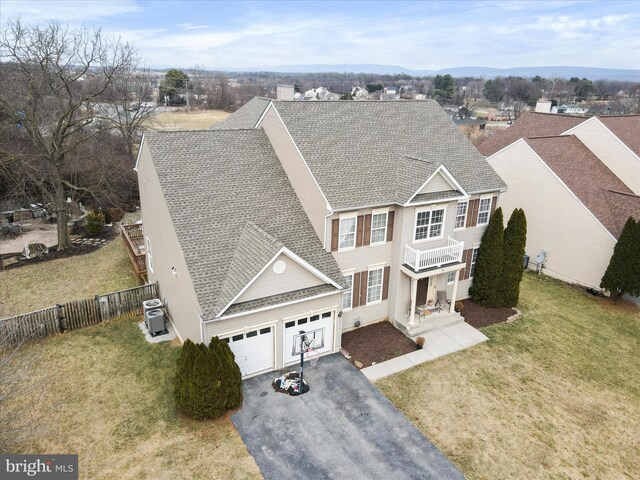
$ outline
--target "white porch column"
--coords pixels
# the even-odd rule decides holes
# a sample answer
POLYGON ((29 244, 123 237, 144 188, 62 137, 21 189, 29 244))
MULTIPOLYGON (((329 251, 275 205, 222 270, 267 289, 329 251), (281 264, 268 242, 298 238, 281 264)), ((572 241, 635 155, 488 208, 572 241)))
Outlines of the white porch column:
POLYGON ((459 276, 460 270, 456 270, 455 273, 454 281, 452 291, 452 295, 450 307, 450 313, 455 313, 455 306, 457 291, 459 279, 459 276))
POLYGON ((416 300, 417 294, 417 279, 411 277, 411 303, 409 315, 409 319, 408 326, 411 327, 418 325, 415 321, 416 300))

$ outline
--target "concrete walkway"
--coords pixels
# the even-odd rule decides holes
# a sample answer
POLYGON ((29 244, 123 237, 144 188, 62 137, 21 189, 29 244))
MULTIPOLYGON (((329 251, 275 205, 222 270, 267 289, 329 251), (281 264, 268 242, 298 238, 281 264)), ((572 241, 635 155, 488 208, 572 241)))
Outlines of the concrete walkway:
POLYGON ((466 323, 460 323, 439 329, 431 331, 423 335, 425 342, 424 348, 360 370, 371 382, 387 376, 394 374, 440 357, 469 347, 488 340, 485 335, 466 323))

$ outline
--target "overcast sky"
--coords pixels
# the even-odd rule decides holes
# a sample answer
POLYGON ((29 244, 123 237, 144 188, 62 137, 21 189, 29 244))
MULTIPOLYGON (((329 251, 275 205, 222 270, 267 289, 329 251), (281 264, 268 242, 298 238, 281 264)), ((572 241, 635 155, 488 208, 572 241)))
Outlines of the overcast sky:
POLYGON ((638 0, 608 1, 424 1, 280 2, 156 1, 130 0, 72 1, 0 0, 0 22, 19 15, 24 21, 35 23, 56 20, 79 25, 100 26, 107 32, 117 34, 134 44, 146 64, 155 67, 192 67, 198 64, 208 69, 293 64, 388 64, 414 69, 438 69, 463 66, 482 66, 504 68, 522 66, 577 66, 640 69, 640 9, 638 0))

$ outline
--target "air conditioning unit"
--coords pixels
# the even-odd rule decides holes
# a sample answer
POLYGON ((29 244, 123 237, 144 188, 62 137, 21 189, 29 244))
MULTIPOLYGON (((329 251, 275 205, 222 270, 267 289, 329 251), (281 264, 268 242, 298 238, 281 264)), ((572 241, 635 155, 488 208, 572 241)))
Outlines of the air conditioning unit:
POLYGON ((157 298, 153 299, 149 300, 143 301, 143 309, 145 313, 151 310, 156 309, 162 309, 164 305, 163 304, 161 300, 157 298))
POLYGON ((148 330, 152 337, 159 335, 169 333, 166 327, 165 316, 163 310, 159 309, 153 309, 145 312, 145 324, 148 330))

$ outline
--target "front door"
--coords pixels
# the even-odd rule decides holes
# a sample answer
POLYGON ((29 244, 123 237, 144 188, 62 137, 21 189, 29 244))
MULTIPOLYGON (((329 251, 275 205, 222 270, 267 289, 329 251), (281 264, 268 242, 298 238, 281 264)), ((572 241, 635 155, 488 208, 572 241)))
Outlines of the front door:
POLYGON ((427 301, 427 294, 429 283, 429 277, 425 277, 427 278, 418 279, 417 285, 416 306, 426 305, 427 301))

